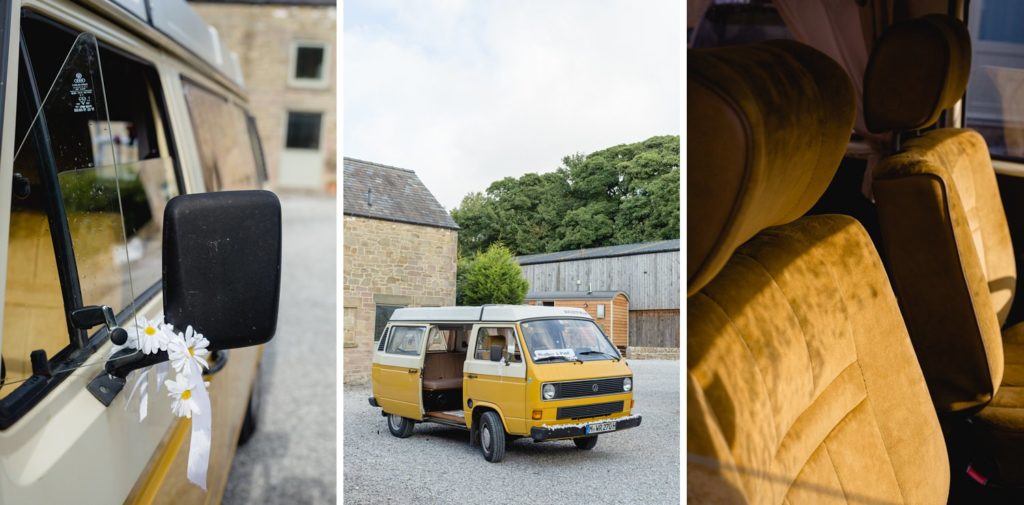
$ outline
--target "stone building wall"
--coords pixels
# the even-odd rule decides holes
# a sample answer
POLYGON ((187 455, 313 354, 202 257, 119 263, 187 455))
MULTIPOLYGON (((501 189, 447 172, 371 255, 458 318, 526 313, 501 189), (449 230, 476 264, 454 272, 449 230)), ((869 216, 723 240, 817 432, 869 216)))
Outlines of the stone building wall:
POLYGON ((344 383, 359 384, 369 381, 372 355, 374 348, 374 322, 377 304, 412 306, 450 306, 455 304, 457 241, 457 230, 432 227, 345 215, 343 223, 344 235, 343 293, 344 313, 344 383))
POLYGON ((337 181, 336 132, 336 67, 338 48, 336 41, 337 8, 332 7, 205 3, 194 1, 189 4, 207 23, 216 28, 226 48, 238 54, 246 88, 249 94, 251 111, 255 115, 265 154, 270 182, 276 185, 280 168, 281 152, 284 147, 287 110, 323 112, 321 146, 324 164, 321 189, 332 190, 337 181), (329 84, 323 89, 302 88, 289 86, 292 41, 315 41, 327 43, 325 70, 329 84))

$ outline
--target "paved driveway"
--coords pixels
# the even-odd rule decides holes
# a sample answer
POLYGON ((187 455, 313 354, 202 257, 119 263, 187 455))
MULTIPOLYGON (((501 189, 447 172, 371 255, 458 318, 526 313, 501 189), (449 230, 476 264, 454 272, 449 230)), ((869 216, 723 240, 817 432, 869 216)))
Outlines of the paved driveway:
POLYGON ((263 504, 309 504, 336 503, 336 319, 336 273, 335 199, 324 197, 282 196, 283 216, 283 268, 278 333, 265 350, 262 362, 263 403, 257 432, 246 446, 238 448, 223 501, 225 505, 256 503, 263 504))
POLYGON ((539 443, 521 439, 510 445, 503 463, 486 463, 478 447, 468 445, 468 432, 431 424, 418 424, 411 438, 399 439, 391 436, 378 409, 370 407, 367 401, 370 391, 367 386, 346 387, 344 393, 344 495, 346 504, 490 504, 523 503, 594 504, 612 503, 679 504, 680 452, 679 361, 631 360, 635 381, 635 412, 643 416, 642 426, 624 432, 600 436, 597 447, 590 452, 577 450, 571 441, 539 443))

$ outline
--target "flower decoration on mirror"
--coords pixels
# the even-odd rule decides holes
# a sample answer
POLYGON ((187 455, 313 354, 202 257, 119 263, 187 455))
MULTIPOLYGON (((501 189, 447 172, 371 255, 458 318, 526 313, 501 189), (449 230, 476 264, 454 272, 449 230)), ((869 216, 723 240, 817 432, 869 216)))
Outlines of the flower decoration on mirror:
POLYGON ((203 369, 208 369, 209 365, 205 358, 209 353, 208 347, 209 342, 201 333, 195 332, 190 324, 184 334, 178 333, 168 344, 168 354, 172 365, 175 370, 187 377, 201 374, 203 369))
POLYGON ((141 317, 137 317, 135 323, 135 331, 138 344, 137 348, 145 354, 154 354, 162 350, 167 350, 170 341, 174 336, 173 330, 165 323, 155 320, 147 320, 141 317))
POLYGON ((202 378, 189 378, 182 374, 178 374, 174 380, 166 380, 164 383, 168 391, 168 396, 172 398, 172 410, 173 414, 179 417, 191 418, 193 414, 200 414, 201 410, 198 403, 194 397, 193 392, 198 382, 202 382, 202 378))

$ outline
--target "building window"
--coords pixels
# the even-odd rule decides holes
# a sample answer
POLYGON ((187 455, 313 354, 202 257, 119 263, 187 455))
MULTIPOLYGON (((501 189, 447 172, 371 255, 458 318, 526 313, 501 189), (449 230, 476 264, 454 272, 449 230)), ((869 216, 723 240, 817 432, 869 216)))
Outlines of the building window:
POLYGON ((291 71, 289 77, 289 84, 294 87, 302 87, 323 88, 327 87, 328 82, 326 66, 328 51, 328 45, 322 42, 294 42, 292 46, 291 61, 291 71))
POLYGON ((403 306, 397 305, 376 305, 375 319, 374 338, 373 336, 375 342, 381 338, 382 333, 394 311, 399 308, 403 308, 403 306))
POLYGON ((322 114, 317 112, 297 112, 289 111, 287 119, 286 148, 291 149, 297 149, 318 150, 320 145, 322 114))
POLYGON ((598 304, 596 314, 597 312, 597 319, 604 319, 605 317, 605 305, 603 304, 598 304))

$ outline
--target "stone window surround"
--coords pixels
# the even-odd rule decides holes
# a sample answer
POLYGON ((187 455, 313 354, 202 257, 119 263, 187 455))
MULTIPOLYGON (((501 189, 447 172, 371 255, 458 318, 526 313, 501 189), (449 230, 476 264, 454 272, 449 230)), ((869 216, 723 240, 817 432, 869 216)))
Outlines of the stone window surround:
POLYGON ((330 73, 329 65, 331 53, 331 44, 325 41, 298 39, 291 41, 289 52, 288 86, 293 88, 314 89, 328 89, 330 82, 330 73), (318 79, 304 78, 295 77, 298 49, 303 47, 314 48, 320 48, 323 50, 322 71, 322 76, 318 79))

